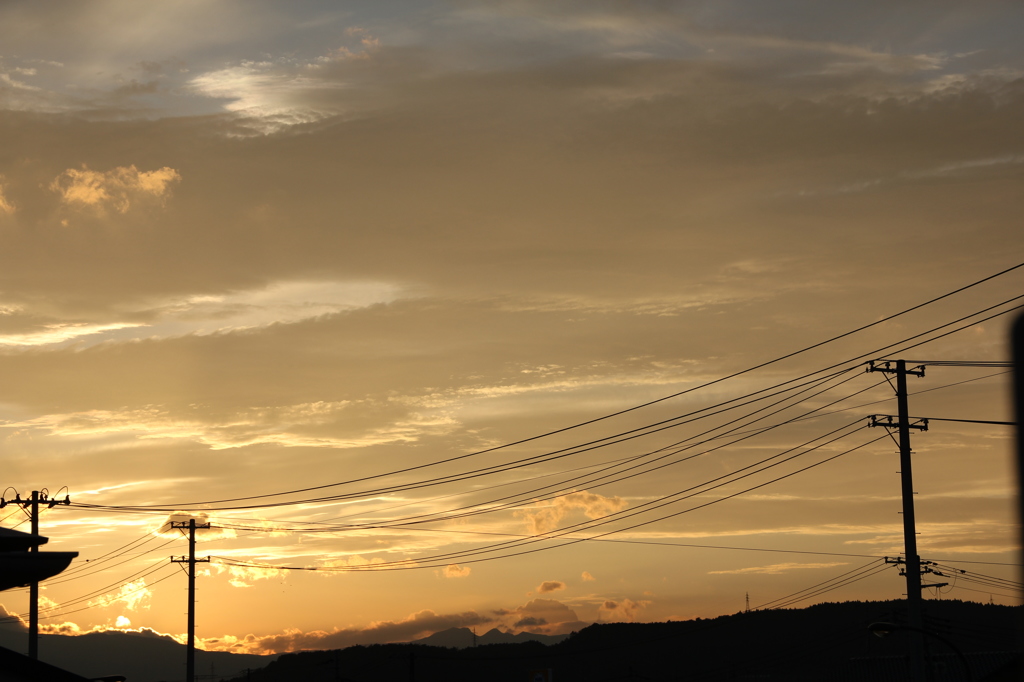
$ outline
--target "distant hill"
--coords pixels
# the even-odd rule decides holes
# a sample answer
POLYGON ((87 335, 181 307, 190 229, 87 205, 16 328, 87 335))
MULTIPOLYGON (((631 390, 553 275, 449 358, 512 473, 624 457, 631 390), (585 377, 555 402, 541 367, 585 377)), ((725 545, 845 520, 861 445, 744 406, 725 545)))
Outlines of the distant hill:
MULTIPOLYGON (((89 678, 111 675, 125 675, 129 682, 173 682, 185 678, 185 647, 169 637, 147 632, 108 631, 74 636, 40 635, 39 646, 40 660, 89 678)), ((196 650, 196 672, 206 680, 233 677, 250 669, 263 668, 277 656, 260 656, 196 650)), ((26 633, 4 629, 0 635, 0 646, 23 653, 27 650, 26 633)))
MULTIPOLYGON (((771 682, 777 681, 882 682, 906 679, 903 651, 905 633, 897 632, 882 640, 868 633, 867 626, 874 621, 905 622, 903 601, 826 603, 802 609, 751 612, 681 622, 595 624, 562 638, 490 631, 478 637, 474 648, 472 631, 456 627, 411 643, 351 647, 343 650, 305 652, 268 657, 196 651, 199 680, 231 679, 237 682, 339 682, 476 682, 526 682, 532 671, 551 670, 556 682, 655 682, 684 679, 688 682, 724 680, 771 682)), ((159 634, 110 631, 76 636, 42 635, 39 645, 42 660, 87 677, 118 674, 127 676, 129 682, 175 682, 184 678, 184 646, 159 634)), ((1007 669, 1012 660, 1015 624, 1023 608, 968 602, 928 600, 925 605, 928 628, 966 653, 977 682, 1023 679, 1007 669)), ((962 679, 960 660, 940 640, 928 640, 943 682, 962 679)), ((25 632, 0 629, 0 646, 24 652, 25 632)))
POLYGON ((495 628, 482 635, 474 635, 473 631, 467 628, 451 628, 418 640, 413 640, 412 644, 463 649, 475 646, 481 646, 493 644, 513 644, 527 642, 537 642, 547 645, 555 644, 567 638, 569 635, 542 635, 525 632, 515 634, 503 632, 495 628))
MULTIPOLYGON (((868 624, 880 621, 906 623, 904 601, 825 603, 802 609, 744 612, 716 618, 664 623, 594 624, 549 647, 538 642, 482 644, 460 649, 464 632, 440 632, 434 641, 450 643, 442 647, 418 643, 358 646, 340 650, 286 654, 251 675, 234 678, 238 682, 334 682, 342 680, 350 682, 527 682, 538 671, 552 671, 550 678, 558 682, 637 682, 722 680, 772 682, 886 682, 906 679, 905 632, 895 632, 882 640, 868 632, 868 624)), ((1023 608, 970 602, 929 600, 926 604, 927 627, 966 654, 977 682, 1021 679, 1014 665, 1015 624, 1023 608)), ((940 639, 927 640, 938 681, 964 680, 961 660, 940 639)))

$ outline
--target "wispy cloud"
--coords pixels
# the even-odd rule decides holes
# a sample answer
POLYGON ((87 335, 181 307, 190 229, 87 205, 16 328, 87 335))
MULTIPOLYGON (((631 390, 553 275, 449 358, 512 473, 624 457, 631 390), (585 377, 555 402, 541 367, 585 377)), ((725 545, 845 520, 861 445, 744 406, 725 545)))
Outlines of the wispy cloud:
POLYGON ((329 631, 320 630, 308 632, 291 630, 281 634, 261 636, 250 635, 245 637, 230 636, 204 639, 204 649, 258 654, 281 653, 317 649, 343 648, 352 645, 410 641, 436 632, 455 627, 470 627, 486 623, 490 620, 474 611, 452 614, 439 614, 430 610, 422 610, 400 620, 383 620, 374 622, 363 628, 339 628, 329 631))
POLYGON ((353 432, 350 427, 334 434, 310 434, 303 427, 336 420, 344 407, 342 403, 332 409, 305 409, 302 405, 280 410, 266 410, 256 409, 233 415, 226 420, 185 418, 155 407, 122 411, 96 410, 72 413, 47 415, 28 420, 0 422, 0 428, 17 429, 37 429, 55 436, 79 440, 90 439, 100 448, 117 446, 119 440, 183 439, 196 441, 216 450, 236 448, 262 444, 272 444, 289 447, 331 448, 348 449, 388 443, 415 442, 427 434, 442 435, 454 429, 458 423, 447 416, 411 412, 381 424, 370 424, 353 432))
POLYGON ((143 577, 138 580, 121 585, 116 592, 88 602, 90 607, 104 607, 119 604, 129 611, 137 611, 141 609, 150 609, 152 593, 143 577))
POLYGON ((736 569, 709 571, 708 574, 714 575, 749 574, 760 574, 777 575, 796 570, 814 569, 827 568, 848 565, 844 562, 812 563, 799 563, 787 562, 761 566, 740 568, 736 569))
MULTIPOLYGON (((135 321, 81 322, 52 322, 31 330, 0 335, 0 345, 16 348, 55 347, 71 344, 81 347, 109 341, 120 342, 234 332, 280 324, 290 324, 394 301, 412 294, 408 287, 394 283, 366 281, 345 282, 329 281, 280 281, 258 288, 213 294, 198 294, 175 299, 150 301, 143 306, 133 305, 119 315, 135 321)), ((32 310, 20 305, 15 311, 28 315, 32 310)))
POLYGON ((50 346, 83 340, 88 337, 102 337, 110 332, 129 329, 137 329, 148 325, 137 323, 114 323, 100 324, 78 323, 58 323, 45 325, 40 329, 28 332, 6 334, 0 335, 0 346, 19 347, 29 347, 50 346))
POLYGON ((825 188, 800 190, 794 194, 805 197, 851 194, 861 193, 894 184, 962 175, 967 175, 990 169, 1024 164, 1024 155, 1016 154, 1009 154, 996 157, 990 157, 952 162, 917 170, 907 170, 889 176, 869 178, 841 185, 825 188))

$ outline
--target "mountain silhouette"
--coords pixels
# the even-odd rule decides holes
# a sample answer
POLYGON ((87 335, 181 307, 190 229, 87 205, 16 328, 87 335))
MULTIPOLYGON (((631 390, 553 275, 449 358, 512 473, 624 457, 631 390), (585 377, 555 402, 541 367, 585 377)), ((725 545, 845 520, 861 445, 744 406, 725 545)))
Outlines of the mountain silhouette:
MULTIPOLYGON (((233 680, 237 682, 280 682, 296 680, 315 682, 467 682, 484 679, 496 682, 522 682, 528 678, 556 679, 560 682, 638 682, 720 680, 875 682, 906 679, 905 633, 895 632, 882 640, 869 632, 868 625, 879 621, 906 623, 903 601, 824 603, 806 608, 744 612, 714 618, 662 623, 598 623, 566 636, 514 634, 495 629, 478 636, 474 648, 472 630, 454 627, 414 642, 264 656, 196 651, 196 670, 200 680, 233 680)), ((925 601, 927 628, 941 638, 926 641, 940 681, 963 679, 962 661, 943 639, 964 653, 977 681, 1020 680, 1016 670, 1015 625, 1024 608, 944 599, 925 601)), ((40 659, 88 678, 117 674, 127 676, 129 682, 173 682, 184 679, 185 647, 168 637, 146 630, 139 632, 109 631, 74 636, 42 635, 40 641, 40 659)), ((0 646, 23 652, 26 644, 24 630, 1 628, 0 646)))
MULTIPOLYGON (((111 675, 123 675, 131 682, 156 682, 182 680, 185 675, 185 646, 166 636, 148 631, 105 631, 74 636, 60 635, 41 635, 39 642, 39 660, 89 678, 111 675)), ((252 669, 264 667, 277 656, 263 656, 196 650, 196 672, 208 679, 228 678, 252 669)), ((23 653, 27 650, 27 635, 24 630, 4 629, 0 634, 0 646, 23 653)))
MULTIPOLYGON (((563 682, 755 681, 764 682, 882 682, 907 680, 905 632, 895 632, 881 640, 867 629, 873 622, 907 623, 904 601, 874 602, 823 603, 807 608, 744 612, 715 618, 663 623, 612 623, 591 625, 550 646, 537 642, 485 644, 461 649, 466 633, 445 631, 435 641, 455 643, 449 647, 429 646, 423 642, 349 647, 345 649, 284 654, 264 668, 235 678, 233 682, 281 682, 299 680, 310 682, 470 682, 520 682, 535 679, 563 682)), ((1019 656, 1015 651, 1015 623, 1023 608, 970 602, 930 600, 926 602, 926 627, 942 639, 931 638, 927 643, 935 680, 944 682, 965 679, 961 651, 976 681, 1019 680, 1019 656)))
POLYGON ((413 641, 412 644, 461 649, 477 646, 496 644, 514 644, 526 642, 537 642, 547 645, 555 644, 565 639, 569 635, 546 635, 529 633, 524 631, 516 634, 502 631, 496 628, 490 630, 481 636, 474 635, 473 631, 467 628, 451 628, 433 634, 427 637, 413 641))

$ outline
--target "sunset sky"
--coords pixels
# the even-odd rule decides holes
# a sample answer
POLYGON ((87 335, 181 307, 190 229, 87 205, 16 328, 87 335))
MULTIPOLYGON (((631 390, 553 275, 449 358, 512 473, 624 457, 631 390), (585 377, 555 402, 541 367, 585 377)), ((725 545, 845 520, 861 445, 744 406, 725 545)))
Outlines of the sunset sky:
MULTIPOLYGON (((898 454, 885 430, 864 428, 869 414, 896 414, 892 391, 881 374, 863 372, 865 359, 1006 361, 1008 328, 1024 293, 1024 267, 826 345, 710 385, 705 385, 872 323, 1024 262, 1024 5, 1014 2, 670 2, 180 0, 176 2, 11 0, 0 4, 0 478, 7 500, 44 488, 73 502, 42 513, 46 549, 80 552, 70 570, 42 587, 44 632, 143 628, 183 636, 187 578, 169 558, 187 553, 187 542, 165 522, 194 515, 214 528, 200 533, 198 635, 206 648, 261 653, 413 639, 454 626, 561 634, 598 622, 707 618, 765 605, 846 573, 865 578, 804 601, 901 598, 902 579, 879 559, 902 551, 898 454)), ((913 435, 921 556, 997 578, 1018 579, 1009 427, 938 421, 913 435)), ((1009 420, 1006 368, 935 366, 909 380, 914 417, 1009 420)), ((1014 592, 964 580, 925 597, 1020 603, 1014 592)), ((0 593, 8 614, 27 613, 27 590, 0 593)), ((4 507, 0 526, 29 529, 18 506, 4 507)))

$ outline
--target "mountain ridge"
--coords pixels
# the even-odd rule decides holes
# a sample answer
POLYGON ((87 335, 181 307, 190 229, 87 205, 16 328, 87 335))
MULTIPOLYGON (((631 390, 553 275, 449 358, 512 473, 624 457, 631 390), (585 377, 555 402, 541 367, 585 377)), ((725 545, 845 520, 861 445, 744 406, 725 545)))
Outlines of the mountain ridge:
POLYGON ((471 629, 463 627, 453 627, 416 640, 412 640, 409 644, 416 644, 460 649, 495 644, 514 644, 532 641, 547 645, 553 645, 566 639, 568 635, 552 635, 536 634, 524 631, 518 633, 504 632, 497 628, 493 628, 482 635, 476 635, 471 629))
MULTIPOLYGON (((712 618, 660 623, 597 623, 560 637, 495 629, 476 636, 467 628, 451 628, 411 642, 354 646, 338 650, 309 651, 265 656, 196 650, 196 670, 204 679, 243 682, 282 682, 296 679, 329 682, 345 679, 356 682, 444 682, 485 679, 495 682, 521 682, 530 671, 554 670, 559 682, 626 679, 668 680, 681 676, 683 666, 694 679, 737 679, 756 674, 765 680, 885 680, 877 676, 871 661, 888 657, 887 670, 901 661, 903 643, 898 632, 883 640, 869 633, 868 625, 879 620, 905 624, 904 601, 822 603, 805 608, 744 612, 712 618), (786 677, 772 677, 779 670, 786 670, 786 677)), ((184 677, 185 647, 170 637, 153 632, 106 631, 73 636, 44 634, 40 639, 40 659, 89 678, 115 674, 127 676, 129 682, 176 682, 184 677)), ((1013 656, 1015 624, 1024 608, 950 600, 926 601, 926 626, 967 653, 978 679, 1002 679, 979 674, 1007 665, 1013 656)), ((24 652, 25 631, 0 628, 0 646, 24 652)), ((934 655, 951 659, 943 664, 950 668, 959 665, 943 645, 931 642, 934 655)))

